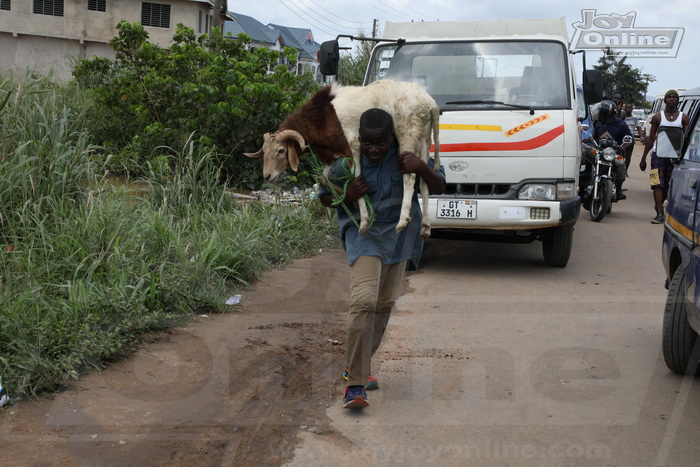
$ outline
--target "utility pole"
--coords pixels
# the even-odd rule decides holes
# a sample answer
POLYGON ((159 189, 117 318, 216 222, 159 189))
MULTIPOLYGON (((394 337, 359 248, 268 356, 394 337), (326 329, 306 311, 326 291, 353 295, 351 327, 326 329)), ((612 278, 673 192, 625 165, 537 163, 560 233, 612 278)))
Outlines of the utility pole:
POLYGON ((213 11, 212 28, 218 28, 220 32, 222 32, 221 21, 221 16, 222 0, 214 0, 213 5, 213 11))
POLYGON ((372 38, 375 39, 377 37, 378 23, 378 19, 374 19, 373 22, 372 34, 372 38))

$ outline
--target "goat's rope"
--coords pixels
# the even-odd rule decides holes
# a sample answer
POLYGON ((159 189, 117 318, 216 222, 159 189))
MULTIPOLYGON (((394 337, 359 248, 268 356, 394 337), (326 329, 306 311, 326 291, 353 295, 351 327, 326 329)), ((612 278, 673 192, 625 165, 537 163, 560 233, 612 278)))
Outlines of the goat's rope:
MULTIPOLYGON (((341 176, 334 179, 342 183, 342 187, 334 184, 326 174, 325 167, 317 156, 309 149, 312 156, 311 161, 311 166, 313 171, 321 183, 328 188, 334 198, 330 206, 336 207, 341 206, 358 229, 360 227, 357 220, 350 210, 345 201, 348 185, 356 178, 349 158, 343 157, 341 163, 341 176)), ((376 216, 369 197, 366 193, 363 198, 367 207, 368 215, 368 229, 373 223, 376 216)))

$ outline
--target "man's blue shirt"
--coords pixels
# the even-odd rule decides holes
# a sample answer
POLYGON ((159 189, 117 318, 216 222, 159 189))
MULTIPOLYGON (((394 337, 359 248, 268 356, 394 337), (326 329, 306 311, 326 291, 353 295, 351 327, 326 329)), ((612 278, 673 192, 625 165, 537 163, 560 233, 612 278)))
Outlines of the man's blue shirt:
MULTIPOLYGON (((341 240, 346 251, 349 265, 352 265, 359 256, 378 256, 383 264, 395 264, 409 259, 417 266, 421 255, 423 243, 420 237, 422 216, 416 192, 413 193, 410 214, 412 219, 402 232, 396 234, 395 227, 399 220, 403 193, 403 177, 398 164, 398 148, 395 142, 390 151, 381 161, 375 163, 361 155, 361 174, 368 187, 367 194, 371 201, 372 208, 375 213, 375 219, 365 235, 360 235, 353 217, 359 225, 359 211, 355 205, 350 207, 352 218, 343 208, 336 209, 341 240)), ((336 184, 342 186, 338 180, 342 173, 342 157, 332 163, 330 175, 331 181, 335 180, 336 184)), ((330 192, 325 186, 319 192, 319 196, 330 192)))

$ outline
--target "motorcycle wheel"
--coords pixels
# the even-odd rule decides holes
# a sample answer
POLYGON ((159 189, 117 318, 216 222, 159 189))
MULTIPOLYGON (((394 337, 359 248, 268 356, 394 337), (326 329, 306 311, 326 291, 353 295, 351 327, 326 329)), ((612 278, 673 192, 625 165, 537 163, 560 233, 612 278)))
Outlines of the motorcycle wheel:
POLYGON ((603 179, 599 182, 598 189, 598 196, 593 198, 591 204, 590 215, 591 221, 600 222, 610 210, 612 199, 612 181, 609 179, 603 179))

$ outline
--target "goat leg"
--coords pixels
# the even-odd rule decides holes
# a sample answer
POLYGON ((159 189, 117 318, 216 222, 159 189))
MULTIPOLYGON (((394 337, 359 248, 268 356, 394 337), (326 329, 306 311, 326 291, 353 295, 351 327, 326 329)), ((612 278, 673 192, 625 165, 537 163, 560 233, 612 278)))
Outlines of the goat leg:
POLYGON ((412 197, 415 184, 416 175, 413 173, 403 175, 403 195, 399 220, 395 229, 397 233, 405 229, 408 224, 412 219, 410 215, 412 197))
MULTIPOLYGON (((369 227, 369 215, 367 207, 364 196, 358 199, 357 202, 360 215, 360 220, 359 235, 365 235, 369 227)), ((358 150, 357 153, 353 152, 353 158, 355 173, 355 177, 361 176, 361 166, 359 152, 358 150)))
POLYGON ((422 217, 421 238, 424 240, 429 240, 431 231, 429 216, 429 190, 427 185, 422 179, 420 182, 420 190, 422 201, 422 217))

